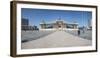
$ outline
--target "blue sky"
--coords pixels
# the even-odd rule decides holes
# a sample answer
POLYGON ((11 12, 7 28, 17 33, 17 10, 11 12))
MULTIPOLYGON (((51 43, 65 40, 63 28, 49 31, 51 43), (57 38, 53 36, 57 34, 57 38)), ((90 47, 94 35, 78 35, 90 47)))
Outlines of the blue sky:
POLYGON ((21 17, 24 18, 28 19, 29 20, 29 24, 31 25, 35 25, 39 27, 39 23, 43 20, 47 22, 51 22, 56 20, 60 18, 65 21, 67 22, 65 23, 70 22, 77 22, 81 28, 81 26, 87 26, 88 22, 88 20, 91 20, 92 18, 92 12, 90 11, 81 11, 67 10, 57 10, 43 9, 35 9, 31 8, 33 9, 29 8, 22 8, 21 11, 21 17))

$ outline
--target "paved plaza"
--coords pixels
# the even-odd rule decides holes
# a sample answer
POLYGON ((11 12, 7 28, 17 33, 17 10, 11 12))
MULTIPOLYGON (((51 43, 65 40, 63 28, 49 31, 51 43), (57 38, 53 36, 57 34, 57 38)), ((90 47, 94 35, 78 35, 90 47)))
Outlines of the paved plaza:
POLYGON ((27 49, 42 48, 49 48, 62 47, 66 47, 81 46, 88 46, 92 45, 91 41, 92 43, 92 39, 89 37, 93 36, 89 33, 92 33, 89 31, 83 34, 80 34, 80 36, 77 35, 77 32, 74 31, 74 34, 73 31, 33 31, 35 32, 31 31, 25 31, 27 32, 22 32, 22 36, 21 40, 22 40, 21 48, 23 49, 27 49))

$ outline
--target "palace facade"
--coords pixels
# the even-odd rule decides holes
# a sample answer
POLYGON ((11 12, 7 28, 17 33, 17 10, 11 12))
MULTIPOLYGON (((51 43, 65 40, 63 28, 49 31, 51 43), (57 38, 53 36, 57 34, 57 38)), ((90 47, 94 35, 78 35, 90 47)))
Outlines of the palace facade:
POLYGON ((40 30, 78 30, 78 23, 75 22, 71 23, 66 22, 63 20, 57 20, 53 22, 48 22, 42 21, 40 24, 40 30))

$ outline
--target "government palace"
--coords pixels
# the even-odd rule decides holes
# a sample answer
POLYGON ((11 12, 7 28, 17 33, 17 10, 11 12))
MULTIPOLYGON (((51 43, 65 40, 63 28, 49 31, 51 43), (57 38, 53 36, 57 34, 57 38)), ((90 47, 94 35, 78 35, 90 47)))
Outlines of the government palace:
POLYGON ((78 30, 78 23, 76 22, 69 23, 63 20, 59 19, 57 20, 56 20, 52 22, 47 22, 43 20, 40 24, 40 30, 78 30))

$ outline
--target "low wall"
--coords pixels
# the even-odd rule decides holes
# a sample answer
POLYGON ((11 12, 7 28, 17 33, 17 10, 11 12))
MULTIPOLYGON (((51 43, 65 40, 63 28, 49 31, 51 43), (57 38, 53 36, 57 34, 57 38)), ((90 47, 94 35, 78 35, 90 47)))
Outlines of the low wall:
POLYGON ((46 31, 50 31, 61 30, 79 30, 77 29, 70 29, 62 28, 64 29, 58 28, 60 29, 56 29, 52 28, 54 29, 40 29, 38 30, 46 31))

